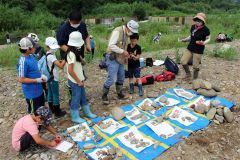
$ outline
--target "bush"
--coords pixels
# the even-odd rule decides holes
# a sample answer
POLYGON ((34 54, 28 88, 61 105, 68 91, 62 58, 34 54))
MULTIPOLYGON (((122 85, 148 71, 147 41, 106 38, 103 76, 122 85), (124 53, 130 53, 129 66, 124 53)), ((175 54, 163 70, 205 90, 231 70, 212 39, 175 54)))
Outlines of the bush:
POLYGON ((146 16, 146 11, 140 8, 136 8, 133 12, 133 16, 137 17, 138 20, 144 20, 146 16))
POLYGON ((171 0, 154 0, 156 1, 152 1, 153 6, 158 8, 161 9, 165 10, 166 9, 170 7, 170 6, 174 4, 171 0))

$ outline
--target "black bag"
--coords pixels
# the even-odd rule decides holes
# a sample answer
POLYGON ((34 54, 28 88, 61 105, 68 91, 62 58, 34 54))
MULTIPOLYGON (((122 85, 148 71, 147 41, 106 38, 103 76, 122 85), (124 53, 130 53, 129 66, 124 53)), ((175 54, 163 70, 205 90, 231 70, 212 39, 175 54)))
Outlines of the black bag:
POLYGON ((179 69, 177 64, 170 58, 167 56, 164 62, 165 66, 167 70, 176 74, 178 74, 179 69))
POLYGON ((153 65, 153 59, 151 58, 146 58, 146 66, 148 66, 152 67, 153 65))

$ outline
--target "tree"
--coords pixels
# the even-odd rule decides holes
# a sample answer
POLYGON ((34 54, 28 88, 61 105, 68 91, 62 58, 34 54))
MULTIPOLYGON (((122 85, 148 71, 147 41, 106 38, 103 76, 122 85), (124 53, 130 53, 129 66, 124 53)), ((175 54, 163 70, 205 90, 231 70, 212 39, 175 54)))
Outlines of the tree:
POLYGON ((146 16, 146 11, 144 9, 140 8, 136 8, 133 12, 133 16, 137 17, 138 20, 144 20, 146 16))

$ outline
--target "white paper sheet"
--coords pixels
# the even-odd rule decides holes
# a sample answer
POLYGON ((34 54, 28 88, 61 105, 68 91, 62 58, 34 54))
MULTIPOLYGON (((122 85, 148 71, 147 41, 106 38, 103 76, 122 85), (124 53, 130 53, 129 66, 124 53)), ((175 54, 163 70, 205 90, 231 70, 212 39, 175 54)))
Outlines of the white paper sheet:
POLYGON ((190 92, 187 91, 181 88, 179 89, 173 89, 176 94, 181 97, 188 99, 192 99, 195 95, 190 92))
POLYGON ((92 159, 97 160, 101 159, 102 158, 106 157, 106 155, 104 155, 100 152, 103 151, 107 152, 110 148, 109 146, 105 146, 107 147, 99 148, 96 149, 92 152, 88 154, 90 155, 92 159))
MULTIPOLYGON (((77 132, 76 131, 76 136, 71 136, 74 142, 75 141, 82 141, 80 142, 84 141, 87 141, 91 139, 94 135, 92 133, 92 137, 90 137, 84 136, 84 132, 86 131, 81 130, 83 131, 77 132)), ((78 128, 78 127, 82 125, 83 126, 85 126, 88 131, 88 132, 86 133, 91 134, 91 132, 92 132, 87 123, 88 122, 84 122, 84 123, 77 125, 67 128, 67 131, 78 128)))
POLYGON ((109 118, 103 121, 102 122, 106 124, 106 123, 111 122, 112 123, 108 128, 104 129, 103 129, 98 125, 96 125, 99 129, 106 133, 111 134, 112 134, 117 131, 117 130, 121 128, 126 127, 126 125, 118 123, 118 122, 111 118, 109 118))
POLYGON ((148 102, 148 107, 149 105, 150 107, 153 102, 151 99, 147 98, 145 99, 139 104, 137 106, 142 109, 141 106, 146 102, 148 102))
POLYGON ((127 112, 125 112, 126 114, 126 118, 130 121, 131 121, 135 124, 137 125, 148 120, 150 118, 145 114, 141 113, 138 109, 134 108, 133 109, 127 112), (135 116, 138 115, 141 114, 145 116, 147 118, 143 121, 142 122, 141 118, 137 119, 133 120, 135 119, 131 119, 135 116), (132 113, 130 116, 129 113, 132 113))
POLYGON ((177 100, 172 98, 167 98, 168 102, 168 104, 166 105, 165 103, 159 102, 159 99, 162 97, 159 97, 154 100, 157 104, 158 103, 163 106, 173 106, 178 104, 181 102, 177 100))
POLYGON ((162 60, 155 60, 153 63, 154 66, 159 66, 164 64, 164 61, 162 60))
POLYGON ((197 106, 200 105, 205 104, 203 105, 209 106, 210 104, 210 100, 206 100, 203 96, 198 97, 196 100, 192 101, 194 102, 188 103, 188 104, 184 106, 184 108, 188 108, 193 105, 197 106))
POLYGON ((54 148, 60 151, 65 152, 67 152, 71 147, 72 149, 73 144, 66 141, 63 141, 54 148))
POLYGON ((162 137, 163 138, 167 139, 172 136, 176 134, 175 129, 170 125, 166 122, 160 122, 162 123, 157 122, 155 120, 151 121, 150 121, 145 124, 152 129, 157 135, 162 137))
POLYGON ((121 135, 119 136, 118 137, 118 138, 125 146, 130 148, 134 150, 136 152, 140 152, 146 148, 152 145, 154 143, 151 140, 144 137, 143 137, 136 127, 137 126, 134 126, 132 127, 127 131, 121 135), (126 139, 128 138, 125 138, 130 135, 132 135, 130 134, 134 135, 134 137, 140 140, 141 138, 143 142, 147 142, 148 144, 147 146, 143 147, 138 147, 137 149, 136 144, 131 144, 129 139, 131 138, 126 139))
POLYGON ((170 113, 169 118, 177 121, 182 124, 186 126, 188 126, 194 123, 194 122, 199 118, 186 111, 178 107, 174 107, 173 111, 170 113), (173 115, 178 115, 177 117, 173 115), (192 120, 189 120, 190 119, 192 120))

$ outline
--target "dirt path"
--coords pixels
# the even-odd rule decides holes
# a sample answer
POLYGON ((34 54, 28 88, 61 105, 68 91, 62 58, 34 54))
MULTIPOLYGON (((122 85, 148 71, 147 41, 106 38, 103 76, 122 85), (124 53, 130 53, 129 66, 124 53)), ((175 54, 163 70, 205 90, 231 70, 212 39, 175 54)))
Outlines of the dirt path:
MULTIPOLYGON (((204 78, 215 84, 219 85, 222 90, 219 96, 232 100, 236 102, 236 106, 234 110, 235 118, 233 123, 225 123, 220 125, 212 124, 203 131, 199 131, 193 134, 187 139, 174 146, 161 155, 158 159, 170 160, 177 159, 190 160, 195 159, 202 160, 206 160, 210 159, 215 160, 229 159, 230 160, 239 159, 240 155, 240 116, 239 112, 240 96, 240 77, 239 72, 240 64, 240 60, 228 61, 218 58, 213 58, 204 56, 202 63, 202 68, 200 73, 200 77, 204 78)), ((81 151, 78 150, 76 146, 69 153, 65 154, 54 151, 48 151, 44 148, 35 148, 30 151, 19 154, 12 150, 11 145, 11 133, 13 125, 17 119, 23 116, 26 112, 26 104, 22 96, 21 87, 15 80, 15 71, 2 71, 0 79, 1 82, 0 87, 0 135, 2 143, 0 143, 0 159, 40 159, 69 159, 80 159, 81 151)), ((132 95, 128 101, 121 101, 117 100, 114 87, 111 88, 110 95, 111 104, 107 106, 101 105, 101 89, 106 76, 106 72, 98 68, 98 61, 87 65, 86 72, 88 75, 88 79, 86 85, 88 97, 94 112, 101 116, 108 111, 114 106, 119 106, 131 103, 139 99, 138 95, 132 95)), ((162 83, 158 83, 145 87, 144 90, 147 90, 153 94, 163 94, 167 89, 179 86, 190 89, 191 85, 187 83, 180 83, 180 78, 183 74, 181 71, 176 80, 162 83)), ((69 110, 67 94, 65 87, 65 81, 60 81, 61 91, 61 104, 68 112, 68 116, 53 123, 62 129, 73 124, 69 121, 69 110)), ((145 73, 160 73, 164 70, 164 66, 158 67, 146 68, 142 71, 142 75, 145 73)), ((174 57, 174 50, 166 50, 161 53, 174 57)), ((240 49, 239 40, 231 45, 233 45, 240 49)), ((125 90, 127 93, 128 87, 127 80, 126 79, 125 90)), ((212 45, 207 46, 211 49, 212 45)))

